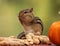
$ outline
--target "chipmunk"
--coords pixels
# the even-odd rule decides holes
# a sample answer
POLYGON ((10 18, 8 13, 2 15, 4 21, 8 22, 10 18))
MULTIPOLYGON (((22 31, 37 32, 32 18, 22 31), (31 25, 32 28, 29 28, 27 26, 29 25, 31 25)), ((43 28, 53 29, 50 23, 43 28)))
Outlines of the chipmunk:
POLYGON ((35 17, 33 13, 33 8, 29 9, 26 9, 19 12, 19 14, 18 18, 22 25, 24 29, 25 30, 16 37, 20 39, 21 39, 25 37, 26 34, 31 33, 35 34, 36 35, 41 35, 43 31, 43 25, 42 21, 39 17, 35 17))

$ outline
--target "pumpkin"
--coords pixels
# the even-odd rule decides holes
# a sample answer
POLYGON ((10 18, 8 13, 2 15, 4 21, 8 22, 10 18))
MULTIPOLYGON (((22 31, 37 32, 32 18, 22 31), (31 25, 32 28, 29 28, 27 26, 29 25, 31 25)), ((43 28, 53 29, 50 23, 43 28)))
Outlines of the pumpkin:
POLYGON ((55 44, 60 46, 60 21, 58 21, 53 23, 52 23, 51 27, 49 29, 48 36, 51 42, 55 44))

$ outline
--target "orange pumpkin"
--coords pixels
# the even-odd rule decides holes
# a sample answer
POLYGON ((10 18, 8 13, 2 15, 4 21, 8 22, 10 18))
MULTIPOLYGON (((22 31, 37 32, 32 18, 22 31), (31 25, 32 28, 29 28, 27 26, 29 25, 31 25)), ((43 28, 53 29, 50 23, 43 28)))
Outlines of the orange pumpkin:
POLYGON ((54 22, 51 26, 48 33, 48 36, 52 43, 53 42, 55 44, 59 45, 60 46, 60 21, 56 21, 58 22, 54 22))

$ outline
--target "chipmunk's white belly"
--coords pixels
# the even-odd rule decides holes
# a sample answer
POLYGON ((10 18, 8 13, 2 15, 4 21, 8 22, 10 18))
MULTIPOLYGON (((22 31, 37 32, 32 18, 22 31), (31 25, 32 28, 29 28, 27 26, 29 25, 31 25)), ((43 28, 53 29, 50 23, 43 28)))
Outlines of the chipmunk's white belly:
POLYGON ((23 29, 24 27, 24 32, 27 33, 33 33, 33 30, 31 26, 24 26, 23 29))

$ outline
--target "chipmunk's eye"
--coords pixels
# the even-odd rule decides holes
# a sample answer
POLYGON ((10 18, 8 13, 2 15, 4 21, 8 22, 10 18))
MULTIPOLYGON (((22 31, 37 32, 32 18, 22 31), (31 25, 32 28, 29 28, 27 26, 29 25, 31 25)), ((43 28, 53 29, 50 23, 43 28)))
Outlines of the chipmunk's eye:
POLYGON ((29 13, 25 11, 24 11, 24 13, 29 13))

